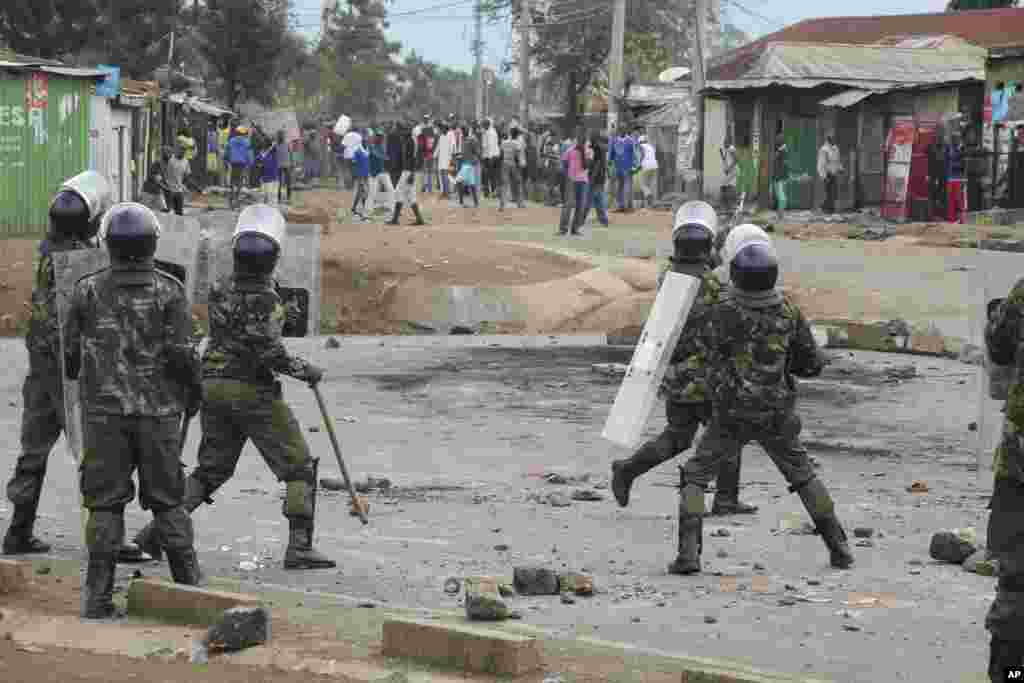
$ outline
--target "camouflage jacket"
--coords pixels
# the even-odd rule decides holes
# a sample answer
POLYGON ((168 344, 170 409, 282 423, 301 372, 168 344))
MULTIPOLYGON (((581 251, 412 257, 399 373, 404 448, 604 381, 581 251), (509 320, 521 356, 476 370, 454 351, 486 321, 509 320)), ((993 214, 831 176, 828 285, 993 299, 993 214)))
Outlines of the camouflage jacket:
POLYGON ((283 304, 273 280, 247 280, 226 276, 211 287, 209 298, 209 342, 204 356, 202 373, 204 378, 234 379, 256 384, 268 385, 273 383, 275 373, 282 373, 304 381, 311 367, 306 361, 288 354, 282 342, 282 332, 289 313, 283 304))
POLYGON ((128 272, 108 268, 79 279, 72 295, 65 331, 67 376, 79 380, 82 405, 86 413, 111 415, 172 416, 183 412, 186 386, 169 367, 196 366, 197 360, 189 342, 190 320, 184 284, 160 270, 128 272))
POLYGON ((1010 385, 1004 411, 1006 416, 1003 441, 996 451, 993 466, 996 479, 1010 479, 1024 484, 1024 386, 1022 370, 1024 366, 1024 353, 1019 353, 1020 346, 1024 341, 1024 277, 1014 285, 1007 298, 996 309, 989 319, 985 331, 985 339, 989 354, 993 362, 999 365, 1015 365, 1014 379, 1010 385))
MULTIPOLYGON (((722 292, 722 282, 708 269, 700 275, 701 282, 700 289, 688 315, 686 323, 674 350, 665 378, 662 382, 661 393, 668 401, 676 403, 704 403, 710 400, 708 365, 708 350, 705 345, 705 337, 701 332, 707 325, 707 316, 712 307, 719 302, 722 292)), ((658 286, 660 287, 666 273, 672 271, 681 272, 671 260, 659 276, 658 286)))
POLYGON ((809 326, 798 307, 783 297, 782 304, 756 310, 742 305, 727 291, 719 303, 709 312, 703 333, 710 355, 712 402, 716 413, 736 419, 762 425, 773 424, 777 416, 792 409, 796 399, 796 384, 791 376, 812 377, 821 373, 824 364, 809 326))
POLYGON ((94 244, 74 239, 57 242, 47 238, 40 243, 38 256, 35 265, 35 273, 31 297, 26 344, 30 354, 51 358, 56 366, 60 351, 59 324, 57 303, 56 280, 52 254, 58 252, 70 251, 89 248, 94 248, 94 244))

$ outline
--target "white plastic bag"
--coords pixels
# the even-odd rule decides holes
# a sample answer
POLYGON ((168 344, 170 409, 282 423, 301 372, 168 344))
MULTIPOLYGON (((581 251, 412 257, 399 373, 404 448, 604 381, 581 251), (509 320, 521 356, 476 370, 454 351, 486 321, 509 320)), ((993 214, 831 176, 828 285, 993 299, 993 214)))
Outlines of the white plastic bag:
POLYGON ((351 128, 352 123, 350 118, 346 115, 341 115, 338 120, 334 128, 334 133, 339 136, 344 136, 351 128))

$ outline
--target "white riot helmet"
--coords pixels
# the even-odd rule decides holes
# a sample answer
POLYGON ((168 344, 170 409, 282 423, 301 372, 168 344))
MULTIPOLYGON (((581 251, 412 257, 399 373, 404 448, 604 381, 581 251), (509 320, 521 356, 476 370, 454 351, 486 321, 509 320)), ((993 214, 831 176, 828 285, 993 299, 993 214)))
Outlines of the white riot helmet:
POLYGON ((276 267, 283 245, 286 228, 286 220, 279 210, 270 205, 251 205, 240 213, 232 242, 232 247, 236 272, 254 275, 270 275, 276 267))
POLYGON ((720 252, 721 260, 724 266, 729 267, 732 260, 741 247, 753 243, 762 243, 774 250, 769 235, 759 226, 752 224, 745 224, 736 227, 730 231, 720 252))
POLYGON ((95 171, 86 171, 65 181, 51 203, 49 213, 53 230, 60 236, 89 240, 97 234, 103 214, 112 206, 112 192, 110 184, 104 176, 95 171))
POLYGON ((718 228, 718 219, 717 214, 711 205, 702 201, 691 201, 683 204, 675 213, 672 235, 674 251, 673 260, 688 262, 703 262, 710 259, 718 228))

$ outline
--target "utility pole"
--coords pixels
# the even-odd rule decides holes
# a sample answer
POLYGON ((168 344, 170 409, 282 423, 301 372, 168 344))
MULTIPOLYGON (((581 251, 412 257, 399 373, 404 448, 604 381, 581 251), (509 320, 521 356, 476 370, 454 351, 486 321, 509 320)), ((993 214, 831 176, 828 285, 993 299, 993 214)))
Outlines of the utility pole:
POLYGON ((696 0, 696 26, 694 48, 693 71, 693 95, 696 105, 695 137, 693 166, 695 177, 695 191, 697 199, 704 199, 703 159, 704 117, 704 97, 700 92, 705 86, 705 53, 707 0, 696 0))
POLYGON ((607 126, 609 139, 611 138, 618 124, 620 112, 619 99, 623 94, 623 61, 626 8, 626 0, 614 0, 611 49, 609 69, 610 73, 608 99, 608 109, 607 126))
POLYGON ((520 0, 520 87, 521 91, 520 110, 520 121, 525 130, 529 125, 530 89, 530 54, 529 27, 531 22, 530 13, 530 0, 520 0))
POLYGON ((482 31, 483 21, 481 0, 476 0, 474 12, 475 22, 475 29, 473 45, 473 50, 475 58, 474 81, 475 79, 475 116, 477 120, 481 120, 484 116, 483 111, 484 107, 483 98, 484 94, 483 89, 483 73, 482 66, 483 48, 482 31))

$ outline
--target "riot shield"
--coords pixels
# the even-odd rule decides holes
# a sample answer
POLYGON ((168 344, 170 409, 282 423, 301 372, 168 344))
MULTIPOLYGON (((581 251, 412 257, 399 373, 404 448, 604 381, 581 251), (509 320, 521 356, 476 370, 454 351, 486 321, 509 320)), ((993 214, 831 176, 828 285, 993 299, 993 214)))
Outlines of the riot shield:
MULTIPOLYGON (((190 305, 196 276, 199 238, 199 223, 194 218, 160 215, 161 227, 155 258, 159 267, 183 281, 190 305)), ((61 330, 61 356, 62 368, 65 355, 63 331, 66 325, 70 301, 76 283, 80 278, 109 266, 109 258, 106 248, 60 252, 53 255, 57 295, 58 318, 61 330)), ((79 399, 78 382, 69 380, 64 377, 65 435, 71 457, 76 463, 80 462, 82 443, 82 407, 79 399)))
POLYGON ((606 423, 602 437, 630 449, 638 444, 652 409, 658 398, 658 392, 677 342, 681 334, 693 303, 700 289, 700 279, 669 271, 661 285, 606 423))
MULTIPOLYGON (((322 227, 318 225, 287 224, 282 249, 275 276, 281 287, 279 291, 288 313, 284 337, 298 337, 319 334, 321 293, 320 280, 320 246, 322 227)), ((232 274, 234 267, 232 244, 239 214, 228 211, 215 211, 202 215, 204 246, 196 292, 198 303, 208 303, 209 286, 222 277, 232 274)))

